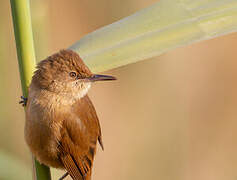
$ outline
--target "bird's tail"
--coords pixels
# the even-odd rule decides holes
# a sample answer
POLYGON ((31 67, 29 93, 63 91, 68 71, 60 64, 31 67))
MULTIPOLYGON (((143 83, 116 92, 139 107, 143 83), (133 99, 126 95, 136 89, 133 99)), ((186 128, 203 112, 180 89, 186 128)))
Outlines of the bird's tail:
POLYGON ((66 170, 72 178, 74 180, 91 180, 91 172, 93 160, 93 157, 88 158, 90 157, 87 156, 84 160, 80 161, 77 160, 77 161, 68 153, 66 153, 62 148, 60 158, 66 170), (63 152, 65 153, 62 153, 63 152))

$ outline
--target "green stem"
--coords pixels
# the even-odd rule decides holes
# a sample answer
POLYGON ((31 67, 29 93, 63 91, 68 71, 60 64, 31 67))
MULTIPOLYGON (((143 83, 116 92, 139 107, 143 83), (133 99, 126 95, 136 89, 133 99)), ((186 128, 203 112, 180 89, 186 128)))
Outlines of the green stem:
POLYGON ((34 169, 35 167, 34 177, 38 178, 36 179, 39 180, 51 180, 51 176, 49 167, 45 166, 46 165, 40 164, 35 158, 34 160, 34 169))
MULTIPOLYGON (((11 0, 11 5, 12 13, 14 28, 16 45, 18 58, 19 67, 22 87, 23 94, 26 98, 28 93, 27 90, 31 81, 35 66, 35 59, 34 44, 33 39, 31 22, 30 9, 29 0, 11 0)), ((49 167, 40 164, 35 160, 34 159, 35 163, 35 173, 37 180, 49 180, 51 179, 49 167)))

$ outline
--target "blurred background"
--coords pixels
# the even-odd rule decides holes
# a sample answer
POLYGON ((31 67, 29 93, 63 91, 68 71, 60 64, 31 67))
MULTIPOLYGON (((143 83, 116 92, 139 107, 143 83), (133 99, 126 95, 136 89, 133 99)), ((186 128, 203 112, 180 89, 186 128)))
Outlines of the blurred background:
MULTIPOLYGON (((237 32, 225 36, 176 49, 155 58, 116 69, 106 73, 117 77, 119 81, 107 83, 99 83, 93 86, 89 94, 96 108, 101 123, 105 148, 104 153, 99 147, 95 161, 93 173, 93 180, 142 180, 146 179, 179 180, 236 180, 237 176, 237 61, 237 32)), ((35 45, 37 60, 41 60, 63 48, 67 48, 86 34, 129 15, 158 1, 156 0, 108 0, 92 1, 84 0, 32 0, 31 3, 35 45)), ((22 94, 19 76, 13 28, 9 1, 3 0, 0 7, 0 143, 0 180, 31 179, 31 156, 24 140, 24 110, 18 103, 19 99, 22 94)), ((53 179, 58 179, 64 172, 52 169, 53 179)))

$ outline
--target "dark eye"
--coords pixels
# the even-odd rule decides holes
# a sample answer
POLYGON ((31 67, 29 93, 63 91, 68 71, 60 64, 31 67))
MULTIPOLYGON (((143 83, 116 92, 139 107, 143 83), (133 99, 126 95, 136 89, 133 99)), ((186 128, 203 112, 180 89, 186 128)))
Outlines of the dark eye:
POLYGON ((70 77, 75 78, 77 76, 76 72, 71 72, 69 73, 70 77))

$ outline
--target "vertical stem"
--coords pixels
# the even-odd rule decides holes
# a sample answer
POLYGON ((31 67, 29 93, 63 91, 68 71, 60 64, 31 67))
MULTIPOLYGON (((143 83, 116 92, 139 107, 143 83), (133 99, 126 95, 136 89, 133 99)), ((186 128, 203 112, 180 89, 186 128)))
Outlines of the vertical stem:
POLYGON ((35 66, 35 57, 33 39, 31 24, 30 9, 28 0, 11 0, 12 15, 13 19, 14 28, 16 45, 18 58, 19 68, 20 72, 23 95, 26 96, 27 94, 27 87, 29 86, 31 79, 35 66))
MULTIPOLYGON (((31 80, 35 66, 35 56, 33 38, 31 22, 30 9, 29 0, 11 0, 11 5, 14 28, 16 45, 17 50, 18 60, 19 67, 21 80, 23 95, 26 97, 28 93, 27 90, 31 80)), ((35 159, 34 161, 34 173, 37 180, 49 180, 51 179, 49 167, 39 164, 35 159)))
POLYGON ((49 167, 45 166, 46 165, 40 164, 35 158, 34 160, 34 165, 33 163, 34 171, 34 175, 35 179, 40 180, 51 180, 51 176, 49 167))

